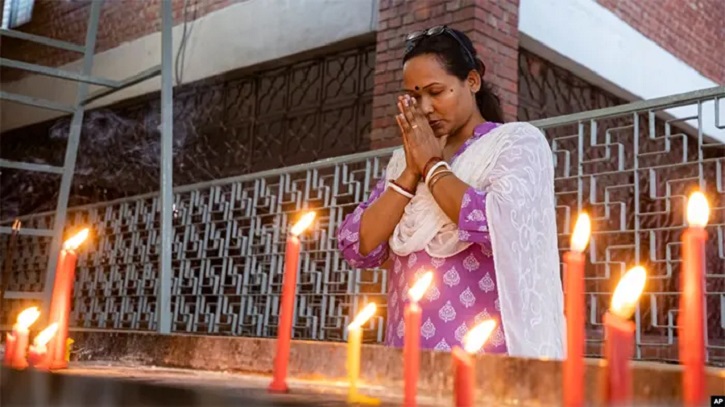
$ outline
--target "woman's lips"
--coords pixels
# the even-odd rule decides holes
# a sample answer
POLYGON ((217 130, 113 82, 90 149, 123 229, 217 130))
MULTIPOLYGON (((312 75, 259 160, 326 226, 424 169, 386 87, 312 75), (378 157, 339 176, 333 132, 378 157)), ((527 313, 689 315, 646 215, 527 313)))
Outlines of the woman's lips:
POLYGON ((429 125, 430 125, 432 129, 436 129, 436 128, 441 126, 442 125, 442 121, 438 120, 434 120, 436 121, 429 121, 429 125))

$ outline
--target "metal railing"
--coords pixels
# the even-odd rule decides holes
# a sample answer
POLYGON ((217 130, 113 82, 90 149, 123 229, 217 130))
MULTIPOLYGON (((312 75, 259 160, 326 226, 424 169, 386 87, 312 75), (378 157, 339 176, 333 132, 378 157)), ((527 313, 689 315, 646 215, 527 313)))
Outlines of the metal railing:
MULTIPOLYGON (((714 139, 725 139, 725 86, 674 96, 533 122, 550 140, 554 159, 560 251, 565 251, 577 211, 587 209, 593 217, 593 235, 586 272, 588 303, 589 354, 598 355, 602 335, 601 318, 620 275, 633 264, 643 264, 649 271, 648 283, 636 314, 638 359, 676 360, 676 316, 678 303, 680 235, 685 226, 684 203, 689 191, 698 186, 706 192, 712 208, 707 256, 708 363, 725 363, 725 147, 714 139)), ((338 225, 368 193, 383 170, 393 149, 384 149, 175 188, 173 222, 172 332, 229 335, 275 336, 282 278, 284 241, 286 228, 302 210, 313 209, 319 213, 314 229, 304 237, 294 329, 295 338, 341 341, 346 323, 362 301, 374 300, 385 305, 387 270, 359 270, 349 267, 336 250, 335 233, 338 225)), ((157 330, 156 302, 159 286, 160 223, 158 194, 151 194, 68 209, 68 230, 89 224, 95 237, 85 245, 79 260, 72 315, 77 329, 157 330)), ((21 236, 9 291, 42 291, 46 237, 21 236)), ((1 318, 3 324, 29 301, 8 295, 1 318)), ((30 215, 21 220, 27 227, 46 228, 52 224, 53 213, 30 215)), ((385 306, 368 331, 367 341, 381 341, 384 334, 385 306)))

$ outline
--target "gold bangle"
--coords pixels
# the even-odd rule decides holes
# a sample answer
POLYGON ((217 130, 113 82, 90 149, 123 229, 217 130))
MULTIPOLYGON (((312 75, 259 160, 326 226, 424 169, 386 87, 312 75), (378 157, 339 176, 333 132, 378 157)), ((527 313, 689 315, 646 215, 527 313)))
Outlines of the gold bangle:
POLYGON ((452 175, 453 175, 453 172, 449 171, 444 171, 446 172, 441 172, 439 176, 431 180, 429 187, 429 189, 431 192, 432 193, 433 188, 436 183, 447 176, 452 175))
POLYGON ((444 175, 448 173, 452 173, 452 171, 447 169, 443 169, 438 171, 433 174, 432 174, 428 180, 428 184, 429 190, 432 182, 435 181, 444 175))

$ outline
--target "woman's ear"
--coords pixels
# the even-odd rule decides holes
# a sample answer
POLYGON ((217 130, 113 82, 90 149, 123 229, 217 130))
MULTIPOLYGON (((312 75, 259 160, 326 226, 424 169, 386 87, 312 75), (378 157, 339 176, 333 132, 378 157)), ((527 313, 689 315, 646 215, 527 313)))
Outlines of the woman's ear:
POLYGON ((473 93, 477 93, 481 88, 482 84, 482 79, 480 74, 474 70, 471 70, 468 75, 467 82, 469 85, 473 93))

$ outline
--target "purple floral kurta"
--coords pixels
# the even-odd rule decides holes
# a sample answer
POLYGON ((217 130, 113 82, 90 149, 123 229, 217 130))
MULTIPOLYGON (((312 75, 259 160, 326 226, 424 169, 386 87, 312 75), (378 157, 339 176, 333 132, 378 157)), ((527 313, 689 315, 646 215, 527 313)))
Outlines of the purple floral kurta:
MULTIPOLYGON (((389 346, 402 347, 404 330, 404 307, 408 301, 407 290, 422 272, 431 270, 435 272, 434 283, 419 304, 422 308, 421 347, 446 351, 461 343, 462 338, 469 329, 482 320, 491 317, 497 320, 498 326, 482 351, 488 353, 506 353, 506 345, 501 320, 496 277, 485 208, 486 204, 486 192, 472 188, 468 189, 462 199, 462 206, 458 221, 459 239, 474 243, 461 253, 448 258, 433 258, 424 251, 415 252, 407 256, 398 256, 390 250, 386 241, 365 256, 359 253, 359 240, 360 222, 363 211, 385 191, 386 183, 384 176, 378 183, 366 201, 362 203, 344 221, 338 231, 338 247, 347 261, 354 267, 365 268, 379 267, 390 257, 393 266, 388 278, 388 314, 385 344, 389 346)), ((474 141, 482 137, 499 124, 487 122, 477 127, 473 135, 451 159, 455 160, 474 141)))

